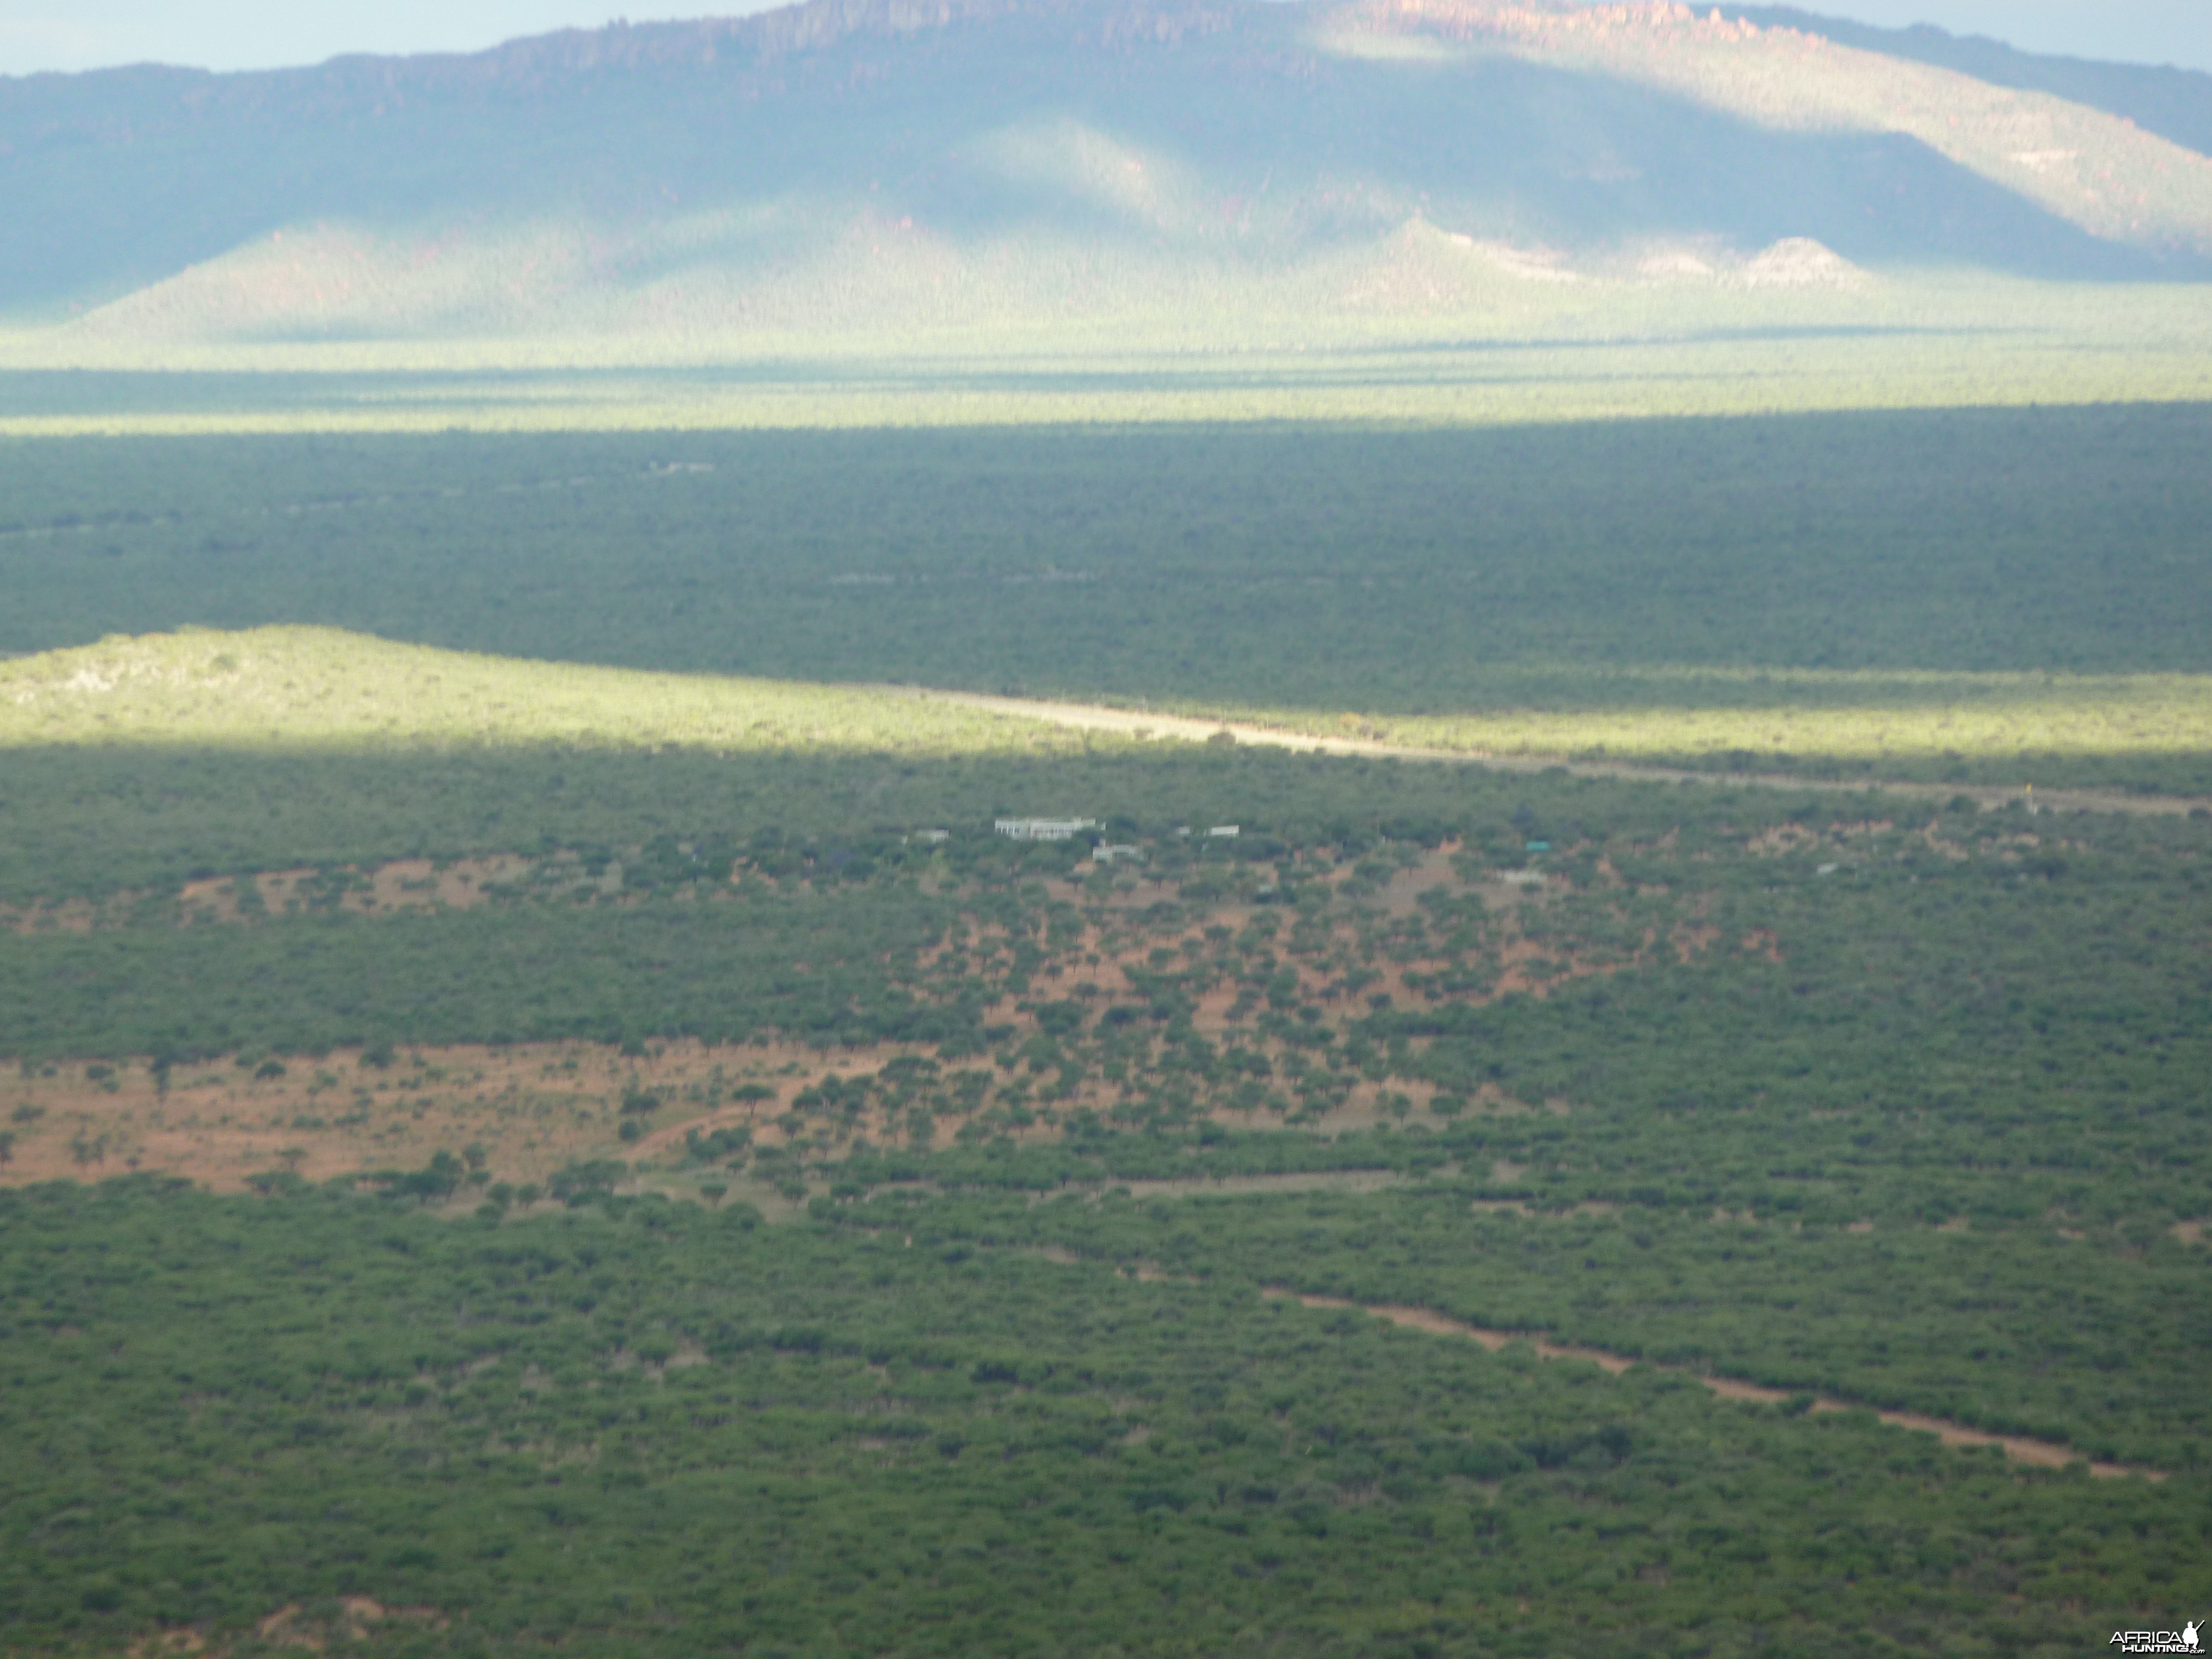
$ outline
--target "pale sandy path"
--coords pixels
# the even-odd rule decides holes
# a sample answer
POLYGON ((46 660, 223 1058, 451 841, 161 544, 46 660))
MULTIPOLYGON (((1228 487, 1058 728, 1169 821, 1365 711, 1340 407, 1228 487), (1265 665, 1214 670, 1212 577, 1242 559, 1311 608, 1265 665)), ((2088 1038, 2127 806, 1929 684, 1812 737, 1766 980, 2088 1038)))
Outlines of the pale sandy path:
MULTIPOLYGON (((1945 802, 1964 795, 1987 810, 2027 799, 2021 789, 2007 787, 1869 779, 1838 781, 1766 774, 1706 772, 1626 763, 1579 761, 1404 745, 1369 739, 1309 734, 1250 724, 1089 705, 903 686, 872 685, 862 688, 1014 717, 1036 720, 1075 729, 1200 743, 1225 731, 1241 743, 1311 753, 1477 766, 1502 772, 1534 775, 1558 769, 1579 777, 1838 793, 1869 792, 1945 802)), ((2149 816, 2183 816, 2199 807, 2212 811, 2212 799, 2198 797, 2138 795, 2118 792, 2054 789, 2034 792, 2033 805, 2055 811, 2095 811, 2149 816)))
MULTIPOLYGON (((1526 1333, 1509 1332, 1471 1325, 1424 1309, 1395 1304, 1367 1305, 1330 1297, 1298 1293, 1281 1287, 1267 1287, 1261 1293, 1270 1297, 1296 1300, 1310 1308, 1358 1311, 1405 1328, 1471 1340, 1493 1352, 1516 1341, 1526 1342, 1543 1358, 1582 1360, 1618 1376, 1639 1363, 1603 1350, 1555 1344, 1526 1333)), ((1950 1421, 1910 1413, 1877 1410, 1876 1414, 1884 1424, 1936 1434, 1943 1444, 1957 1447, 1999 1447, 2012 1459, 2039 1467, 2061 1468, 2083 1460, 2081 1454, 2065 1446, 2032 1438, 1990 1433, 1950 1421)), ((1674 1367, 1653 1366, 1656 1370, 1692 1378, 1723 1399, 1781 1405, 1796 1397, 1790 1392, 1674 1367)), ((2132 1475, 2159 1482, 2167 1478, 2163 1471, 2093 1461, 2087 1464, 2093 1476, 2109 1479, 2132 1475)), ((1832 1413, 1859 1409, 1843 1401, 1816 1395, 1808 1409, 1812 1413, 1832 1413)))

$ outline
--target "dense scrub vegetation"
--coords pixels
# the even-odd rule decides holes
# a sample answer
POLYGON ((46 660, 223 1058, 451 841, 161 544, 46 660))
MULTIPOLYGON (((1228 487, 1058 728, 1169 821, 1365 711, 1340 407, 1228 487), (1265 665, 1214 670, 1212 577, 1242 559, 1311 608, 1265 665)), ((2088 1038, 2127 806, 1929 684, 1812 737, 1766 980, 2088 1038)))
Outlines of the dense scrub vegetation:
POLYGON ((1624 755, 2056 783, 2063 779, 2204 787, 2205 584, 2198 579, 2205 410, 2185 407, 1891 413, 1441 432, 1176 430, 245 439, 18 443, 0 451, 9 534, 0 537, 0 649, 27 652, 178 625, 319 622, 413 641, 523 657, 817 680, 885 681, 1261 712, 1336 732, 1363 729, 1538 751, 1603 747, 1624 755))
POLYGON ((825 680, 866 678, 1267 710, 1319 726, 1478 739, 1483 711, 1652 717, 1647 753, 1727 765, 1741 735, 1834 714, 1872 746, 1791 750, 1803 767, 2193 788, 2203 778, 2201 410, 1625 426, 1591 434, 990 434, 294 441, 4 449, 6 646, 0 674, 0 1646, 89 1654, 185 1626, 234 1654, 307 1636, 403 1651, 1434 1654, 1628 1644, 1666 1653, 2063 1650, 2204 1602, 2212 1042, 2206 821, 1859 793, 1530 775, 1084 735, 825 680), (1267 1301, 1265 1287, 1426 1310, 1671 1365, 2027 1435, 2173 1477, 2093 1481, 1909 1439, 1865 1414, 1723 1405, 1678 1374, 1599 1372, 1267 1301), (226 1136, 240 1198, 159 1180, 226 1136), (299 627, 99 641, 182 623, 334 623, 391 640, 299 627), (1079 839, 1018 845, 993 819, 1092 819, 1079 839))
POLYGON ((1557 1653, 1563 1640, 1683 1654, 1772 1649, 1867 1656, 2001 1641, 2014 1651, 2060 1653, 2102 1638, 2134 1608, 2197 1604, 2207 1592, 2203 1507, 2185 1483, 2098 1482, 1946 1451, 1856 1415, 1809 1418, 1716 1402, 1686 1380, 1544 1363, 1259 1299, 1243 1284, 1140 1284, 1103 1269, 889 1233, 759 1229, 750 1214, 620 1200, 523 1223, 447 1223, 336 1192, 227 1202, 141 1180, 0 1195, 4 1639, 13 1652, 105 1652, 150 1627, 198 1627, 247 1654, 260 1621, 276 1637, 367 1629, 380 1651, 783 1654, 1557 1653))
MULTIPOLYGON (((343 867, 299 889, 293 910, 193 922, 149 892, 90 928, 0 934, 0 1048, 36 1066, 87 1054, 177 1072, 234 1054, 309 1056, 427 1043, 579 1038, 635 1048, 679 1039, 893 1045, 902 1057, 799 1091, 774 1124, 730 1116, 724 1088, 649 1121, 706 1124, 637 1176, 692 1193, 733 1173, 805 1196, 830 1193, 870 1225, 913 1226, 915 1198, 947 1194, 928 1224, 951 1237, 1067 1247, 1380 1300, 1415 1300, 1475 1318, 2056 1439, 2134 1462, 2192 1468, 2204 1456, 2205 1252, 2177 1231, 2212 1214, 2212 1167, 2203 1153, 2212 1055, 2202 826, 2195 820, 1948 810, 1778 794, 1484 774, 1204 747, 961 762, 992 800, 1116 805, 1109 834, 1144 848, 1145 865, 1098 867, 1082 842, 1016 845, 957 817, 941 842, 891 828, 760 823, 793 797, 764 787, 690 832, 550 854, 475 906, 376 917, 348 912, 343 867), (1121 1182, 1364 1168, 1402 1172, 1430 1196, 1285 1199, 1165 1229, 1128 1212, 1029 1208, 1032 1195, 1121 1182), (1239 817, 1233 842, 1175 831, 1239 817)), ((860 757, 811 760, 817 805, 865 799, 888 824, 927 823, 946 779, 860 757)), ((599 1132, 613 1157, 634 1097, 607 1097, 599 1132)), ((606 805, 601 832, 636 835, 656 814, 606 805)), ((243 793, 242 834, 285 799, 243 793)), ((396 1087, 428 1100, 437 1083, 399 1066, 396 1087)))
MULTIPOLYGON (((2059 1237, 2051 1225, 2008 1221, 1951 1233, 1915 1218, 1887 1218, 1861 1231, 1784 1210, 1717 1218, 1713 1206, 1650 1200, 1589 1212, 1495 1207, 1496 1182, 1445 1176, 1410 1193, 1209 1196, 1039 1206, 998 1196, 927 1200, 896 1186, 832 1212, 863 1227, 909 1231, 921 1241, 1055 1249, 1231 1282, 1282 1285, 1364 1304, 1425 1307, 1498 1331, 1534 1331, 1627 1356, 2042 1438, 2086 1454, 2153 1467, 2202 1468, 2208 1425, 2198 1378, 2208 1358, 2203 1252, 2148 1225, 2084 1243, 2059 1237)), ((1352 1164, 1486 1154, 1486 1136, 1441 1135, 1404 1147, 1338 1142, 1338 1160, 1352 1164)), ((1183 1158, 1179 1173, 1195 1182, 1212 1158, 1183 1158)))
MULTIPOLYGON (((364 865, 394 857, 454 858, 513 852, 626 859, 624 884, 654 883, 653 863, 635 850, 678 841, 715 856, 808 868, 843 854, 867 856, 856 876, 903 857, 902 837, 915 830, 958 828, 962 843, 947 856, 986 855, 988 827, 997 816, 1066 816, 1162 828, 1251 819, 1300 842, 1394 827, 1400 836, 1430 840, 1472 799, 1505 799, 1486 775, 1382 762, 1324 762, 1227 745, 1139 744, 1020 721, 957 719, 937 755, 919 741, 935 723, 925 708, 900 730, 902 745, 868 744, 909 712, 902 700, 860 701, 849 729, 825 720, 798 743, 623 745, 560 740, 490 747, 422 742, 215 745, 196 743, 39 744, 8 750, 0 790, 0 903, 173 891, 186 880, 298 867, 364 865)), ((1088 854, 1087 842, 1030 853, 1060 872, 1088 854)), ((1637 817, 1659 831, 1674 820, 1664 793, 1637 817)), ((1529 780, 1510 799, 1553 799, 1553 782, 1529 780)))

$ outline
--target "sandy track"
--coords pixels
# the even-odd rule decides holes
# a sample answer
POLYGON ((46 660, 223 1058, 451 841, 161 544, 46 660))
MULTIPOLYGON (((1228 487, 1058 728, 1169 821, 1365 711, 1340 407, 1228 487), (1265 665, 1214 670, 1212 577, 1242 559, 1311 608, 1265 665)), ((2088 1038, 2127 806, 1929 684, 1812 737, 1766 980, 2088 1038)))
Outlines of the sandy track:
MULTIPOLYGON (((1511 756, 1390 744, 1378 740, 1303 733, 1257 725, 1080 704, 909 687, 871 685, 867 690, 894 693, 983 712, 1046 721, 1073 729, 1200 742, 1225 731, 1241 743, 1311 753, 1477 766, 1501 772, 1534 775, 1558 769, 1579 777, 1832 793, 1880 793, 1913 799, 1948 801, 1964 795, 1987 811, 2025 799, 2024 791, 2007 787, 1870 779, 1837 781, 1760 773, 1708 772, 1626 763, 1576 761, 1558 757, 1511 756)), ((2034 793, 2034 806, 2056 811, 2094 811, 2148 816, 2184 816, 2198 808, 2212 811, 2212 800, 2194 797, 2139 795, 2111 791, 2054 789, 2034 793)))
MULTIPOLYGON (((1617 1376, 1641 1363, 1604 1350, 1556 1344, 1531 1334, 1474 1326, 1425 1309, 1396 1304, 1367 1305, 1338 1298, 1268 1286, 1261 1294, 1273 1298, 1293 1299, 1310 1308, 1359 1311, 1404 1328, 1470 1340, 1494 1352, 1516 1341, 1527 1342, 1542 1358, 1583 1360, 1617 1376)), ((1990 1433, 1951 1421, 1911 1413, 1877 1410, 1875 1414, 1884 1424, 1936 1435, 1942 1444, 1956 1447, 1998 1447, 2011 1459, 2036 1467, 2062 1468, 2083 1460, 2081 1454, 2063 1445, 2027 1437, 1990 1433)), ((1692 1378, 1725 1400, 1782 1405, 1796 1397, 1790 1392, 1674 1367, 1653 1366, 1656 1370, 1692 1378)), ((2161 1482, 2166 1472, 2091 1460, 2087 1465, 2093 1476, 2106 1479, 2135 1476, 2161 1482)), ((1816 1414, 1863 1409, 1841 1400, 1815 1395, 1808 1409, 1816 1414)))

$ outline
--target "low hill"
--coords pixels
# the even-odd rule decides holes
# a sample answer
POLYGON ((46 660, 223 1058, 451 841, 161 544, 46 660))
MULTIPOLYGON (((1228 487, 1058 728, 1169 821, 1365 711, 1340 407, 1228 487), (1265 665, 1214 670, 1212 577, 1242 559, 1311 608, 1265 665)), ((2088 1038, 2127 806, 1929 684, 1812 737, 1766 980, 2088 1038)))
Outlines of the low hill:
POLYGON ((1592 274, 1659 283, 1849 285, 1865 269, 1962 266, 2063 277, 2196 276, 2212 261, 2212 161, 2090 103, 1830 38, 1655 0, 1608 7, 1449 0, 1285 5, 1255 0, 820 0, 756 17, 562 33, 470 56, 339 59, 314 69, 222 76, 156 67, 0 82, 0 184, 30 234, 0 243, 0 312, 125 337, 229 339, 970 325, 1158 304, 1218 315, 1267 300, 1290 312, 1486 309, 1592 274))

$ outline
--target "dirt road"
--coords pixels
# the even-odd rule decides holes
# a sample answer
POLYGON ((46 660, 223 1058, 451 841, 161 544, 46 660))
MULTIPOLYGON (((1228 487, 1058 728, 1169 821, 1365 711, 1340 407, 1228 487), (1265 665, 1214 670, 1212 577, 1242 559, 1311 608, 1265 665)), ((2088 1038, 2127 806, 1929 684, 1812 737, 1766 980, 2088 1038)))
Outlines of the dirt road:
MULTIPOLYGON (((1515 1341, 1527 1341, 1540 1358, 1584 1361, 1617 1376, 1638 1363, 1607 1351, 1555 1344, 1528 1334, 1473 1326, 1425 1309, 1397 1305, 1368 1306, 1338 1298, 1269 1287, 1264 1296, 1296 1300, 1306 1307, 1362 1312, 1406 1328, 1471 1340, 1493 1352, 1515 1341)), ((2133 1475, 2155 1481, 2166 1480, 2165 1472, 2088 1460, 2069 1448, 2028 1437, 1994 1434, 1947 1420, 1905 1412, 1876 1411, 1884 1424, 1936 1434, 1942 1444, 1957 1447, 1998 1447, 2011 1459, 2037 1467, 2060 1468, 2087 1461, 2092 1476, 2110 1479, 2133 1475)), ((1653 1368, 1691 1377, 1723 1399, 1774 1405, 1785 1404, 1794 1397, 1790 1392, 1673 1367, 1653 1368)), ((1849 1402, 1816 1395, 1807 1408, 1809 1414, 1854 1410, 1849 1402)))
POLYGON ((1869 779, 1836 781, 1771 774, 1700 771, 1620 762, 1574 761, 1547 757, 1507 756, 1392 744, 1378 740, 1303 733, 1256 725, 1097 706, 902 686, 870 686, 866 688, 988 713, 1042 720, 1074 729, 1199 743, 1226 732, 1239 743, 1276 747, 1301 752, 1478 766, 1503 773, 1538 774, 1556 769, 1580 777, 1838 793, 1872 792, 1941 802, 1967 796, 1986 811, 2027 800, 2039 811, 2115 812, 2146 816, 2185 816, 2199 808, 2212 815, 2212 799, 2195 797, 2141 795, 2113 791, 2053 789, 2033 792, 2009 787, 1869 779))

